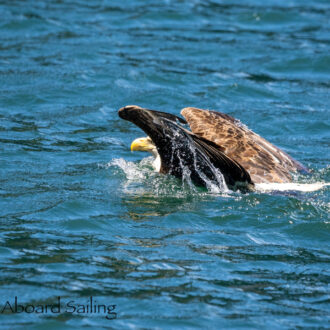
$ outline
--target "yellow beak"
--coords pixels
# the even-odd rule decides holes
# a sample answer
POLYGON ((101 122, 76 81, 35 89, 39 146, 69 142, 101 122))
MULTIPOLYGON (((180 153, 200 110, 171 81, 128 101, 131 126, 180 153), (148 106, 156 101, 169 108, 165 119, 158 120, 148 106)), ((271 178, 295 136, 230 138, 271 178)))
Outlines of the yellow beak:
POLYGON ((144 151, 151 152, 155 147, 150 138, 148 137, 142 137, 144 138, 139 138, 134 140, 131 145, 131 151, 144 151))

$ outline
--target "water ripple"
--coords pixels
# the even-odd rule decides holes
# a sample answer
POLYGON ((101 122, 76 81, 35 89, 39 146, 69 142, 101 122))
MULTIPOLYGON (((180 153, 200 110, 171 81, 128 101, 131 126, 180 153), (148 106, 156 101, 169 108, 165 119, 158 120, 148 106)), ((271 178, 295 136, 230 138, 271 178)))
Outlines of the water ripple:
POLYGON ((287 191, 256 192, 245 194, 231 192, 214 193, 153 172, 150 158, 129 151, 130 142, 143 134, 140 130, 117 116, 117 109, 127 104, 134 104, 178 114, 181 108, 189 106, 220 110, 235 117, 312 169, 312 174, 294 178, 301 184, 329 183, 329 160, 329 4, 325 1, 258 2, 254 0, 224 2, 212 0, 201 1, 85 1, 70 1, 5 1, 1 2, 0 89, 0 210, 1 306, 16 295, 22 303, 51 304, 60 296, 63 302, 72 300, 85 305, 92 295, 98 302, 117 304, 118 319, 110 322, 102 315, 72 314, 68 313, 41 315, 3 313, 2 321, 3 328, 80 328, 84 327, 147 328, 325 328, 329 319, 329 185, 311 192, 287 191))

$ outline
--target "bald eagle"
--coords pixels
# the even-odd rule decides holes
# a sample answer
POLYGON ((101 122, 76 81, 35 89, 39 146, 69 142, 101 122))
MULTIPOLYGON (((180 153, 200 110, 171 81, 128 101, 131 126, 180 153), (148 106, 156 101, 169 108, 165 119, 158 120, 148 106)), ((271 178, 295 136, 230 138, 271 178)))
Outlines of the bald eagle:
POLYGON ((221 186, 221 177, 228 187, 235 190, 253 189, 255 183, 287 183, 292 181, 292 172, 303 171, 308 171, 305 167, 278 148, 260 136, 250 130, 238 120, 224 113, 190 107, 184 108, 181 112, 184 119, 168 113, 142 108, 133 104, 122 108, 118 111, 119 117, 135 124, 146 133, 148 137, 138 138, 131 143, 131 151, 148 151, 155 157, 154 166, 157 172, 170 174, 180 178, 188 175, 195 184, 207 187, 210 183, 221 186), (190 126, 191 131, 183 126, 190 126))

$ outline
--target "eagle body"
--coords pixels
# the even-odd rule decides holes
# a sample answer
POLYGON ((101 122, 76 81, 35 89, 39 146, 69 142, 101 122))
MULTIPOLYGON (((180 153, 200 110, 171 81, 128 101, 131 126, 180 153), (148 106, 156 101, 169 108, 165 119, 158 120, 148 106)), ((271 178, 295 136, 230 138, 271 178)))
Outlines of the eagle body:
POLYGON ((142 129, 149 137, 137 139, 131 144, 131 150, 150 151, 155 157, 155 168, 161 173, 168 173, 179 178, 189 176, 195 184, 208 187, 211 183, 220 186, 224 183, 232 189, 253 189, 254 183, 285 182, 292 182, 291 172, 306 170, 303 166, 281 150, 249 129, 231 116, 218 112, 193 108, 184 108, 181 112, 185 120, 172 114, 143 108, 136 106, 127 106, 120 109, 118 113, 121 118, 130 121, 142 129), (186 123, 190 126, 191 131, 185 128, 186 123))

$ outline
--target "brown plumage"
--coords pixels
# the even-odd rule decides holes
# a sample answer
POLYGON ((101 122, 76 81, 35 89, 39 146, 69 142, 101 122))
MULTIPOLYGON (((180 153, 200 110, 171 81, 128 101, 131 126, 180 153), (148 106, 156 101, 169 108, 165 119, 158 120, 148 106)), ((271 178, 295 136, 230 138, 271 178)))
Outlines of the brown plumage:
POLYGON ((293 159, 287 154, 257 134, 251 131, 239 121, 228 115, 218 112, 190 107, 182 109, 181 113, 188 123, 193 133, 214 143, 220 147, 226 155, 237 162, 250 174, 251 178, 254 183, 268 183, 273 182, 280 183, 293 181, 291 173, 300 170, 308 171, 300 163, 293 159))

